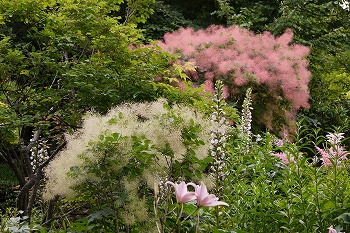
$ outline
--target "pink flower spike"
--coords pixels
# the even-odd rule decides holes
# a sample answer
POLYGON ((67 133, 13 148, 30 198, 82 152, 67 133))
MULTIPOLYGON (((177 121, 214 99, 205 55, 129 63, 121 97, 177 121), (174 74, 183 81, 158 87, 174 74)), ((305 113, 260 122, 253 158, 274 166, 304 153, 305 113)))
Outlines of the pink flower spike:
POLYGON ((195 193, 197 197, 197 204, 199 207, 206 206, 216 206, 221 205, 230 206, 226 203, 221 201, 218 201, 218 199, 214 194, 210 194, 208 193, 206 185, 202 182, 201 181, 201 185, 195 187, 195 193))
POLYGON ((177 201, 179 204, 188 202, 196 199, 196 196, 194 192, 188 192, 187 187, 189 185, 193 186, 193 183, 185 184, 185 182, 180 182, 180 184, 174 184, 173 182, 169 181, 167 181, 166 184, 169 184, 173 186, 174 187, 177 201))

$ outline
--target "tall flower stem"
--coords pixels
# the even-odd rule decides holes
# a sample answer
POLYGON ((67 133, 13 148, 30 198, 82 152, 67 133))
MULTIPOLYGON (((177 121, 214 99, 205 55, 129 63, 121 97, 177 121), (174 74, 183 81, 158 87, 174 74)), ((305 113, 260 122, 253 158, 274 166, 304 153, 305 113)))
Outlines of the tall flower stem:
POLYGON ((159 198, 160 200, 159 195, 159 193, 158 184, 155 184, 154 187, 154 207, 155 221, 158 233, 160 233, 164 232, 163 229, 163 225, 158 223, 162 221, 160 216, 159 215, 158 210, 159 198))
POLYGON ((181 221, 181 223, 185 222, 185 221, 200 209, 202 207, 197 207, 194 211, 189 214, 186 218, 181 221))
POLYGON ((244 155, 246 155, 249 153, 251 144, 252 137, 251 126, 252 118, 252 114, 251 112, 253 108, 252 105, 252 99, 251 97, 252 93, 252 89, 248 88, 246 92, 246 95, 244 99, 242 107, 241 120, 240 124, 238 127, 241 139, 242 139, 241 146, 241 150, 244 155))
POLYGON ((182 222, 180 221, 182 214, 184 205, 185 204, 181 203, 180 211, 178 213, 176 222, 174 227, 176 227, 178 233, 182 232, 181 231, 181 224, 182 222))
POLYGON ((197 218, 196 231, 194 232, 198 233, 199 226, 200 218, 199 219, 200 215, 199 211, 198 210, 197 218))
MULTIPOLYGON (((212 107, 214 109, 212 115, 212 121, 213 125, 212 130, 212 138, 210 147, 211 153, 213 160, 213 164, 211 168, 215 181, 215 194, 218 198, 223 189, 222 183, 225 177, 224 166, 225 168, 225 162, 226 156, 225 151, 226 131, 227 129, 225 116, 226 114, 223 108, 225 107, 226 103, 222 96, 223 96, 223 89, 224 85, 223 85, 222 81, 217 81, 215 85, 215 94, 213 98, 214 104, 212 107)), ((216 206, 215 210, 216 214, 216 225, 219 226, 219 210, 216 206)))

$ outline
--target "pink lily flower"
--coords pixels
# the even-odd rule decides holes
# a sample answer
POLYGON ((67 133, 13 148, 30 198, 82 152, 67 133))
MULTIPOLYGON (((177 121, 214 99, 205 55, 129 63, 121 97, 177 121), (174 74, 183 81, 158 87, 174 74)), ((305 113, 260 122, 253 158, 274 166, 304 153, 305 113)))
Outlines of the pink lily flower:
POLYGON ((195 200, 196 198, 195 192, 188 192, 187 187, 189 185, 194 186, 192 183, 186 184, 183 181, 178 184, 174 184, 173 182, 169 181, 167 181, 166 184, 169 184, 173 186, 174 187, 177 201, 179 204, 188 202, 192 200, 195 200))
POLYGON ((195 186, 195 193, 197 197, 197 204, 199 207, 206 206, 216 206, 221 205, 230 206, 226 203, 221 201, 218 201, 218 199, 214 194, 210 194, 208 193, 206 185, 202 182, 201 183, 198 187, 198 185, 195 186))
POLYGON ((344 233, 342 232, 338 232, 335 228, 334 230, 333 226, 331 226, 327 229, 329 229, 329 232, 327 233, 344 233))

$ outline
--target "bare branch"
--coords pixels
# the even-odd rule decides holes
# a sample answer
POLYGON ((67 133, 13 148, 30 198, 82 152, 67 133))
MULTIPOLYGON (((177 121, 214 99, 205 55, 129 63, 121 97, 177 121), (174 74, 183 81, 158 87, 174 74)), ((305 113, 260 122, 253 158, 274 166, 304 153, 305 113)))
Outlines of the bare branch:
POLYGON ((87 205, 87 203, 86 203, 82 205, 74 208, 66 213, 66 214, 52 218, 42 224, 42 225, 46 225, 55 220, 64 218, 68 216, 72 213, 78 209, 79 209, 87 205))
MULTIPOLYGON (((22 209, 23 207, 23 201, 25 197, 25 196, 29 194, 29 190, 34 187, 30 200, 28 204, 25 209, 25 213, 24 214, 29 217, 30 217, 32 208, 33 207, 36 196, 36 190, 43 174, 43 168, 47 166, 49 163, 67 143, 65 140, 61 145, 56 148, 54 152, 50 155, 48 159, 39 166, 36 171, 36 174, 33 173, 31 168, 31 174, 27 183, 21 188, 20 192, 17 197, 16 201, 17 205, 18 208, 22 209)), ((29 147, 25 149, 27 149, 30 147, 28 146, 29 147)))

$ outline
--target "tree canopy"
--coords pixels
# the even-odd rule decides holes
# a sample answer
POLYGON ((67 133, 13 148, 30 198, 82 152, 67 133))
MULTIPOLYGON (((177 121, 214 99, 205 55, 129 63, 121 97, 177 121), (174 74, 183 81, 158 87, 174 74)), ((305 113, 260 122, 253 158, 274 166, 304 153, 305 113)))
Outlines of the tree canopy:
MULTIPOLYGON (((28 187, 32 187, 34 182, 24 188, 27 182, 25 177, 29 176, 31 181, 40 180, 36 171, 32 171, 30 163, 30 151, 34 142, 41 138, 46 139, 51 153, 64 140, 62 133, 79 128, 82 116, 87 110, 105 114, 113 105, 127 101, 154 100, 170 87, 153 83, 153 78, 168 69, 170 56, 153 48, 137 48, 131 49, 133 45, 138 45, 142 36, 140 30, 136 28, 137 23, 144 22, 152 11, 147 7, 152 1, 104 1, 56 0, 44 1, 22 0, 11 1, 5 0, 0 3, 0 113, 0 159, 8 163, 13 169, 22 189, 21 194, 28 197, 28 187)), ((25 210, 27 205, 23 200, 18 199, 18 207, 25 210)))

